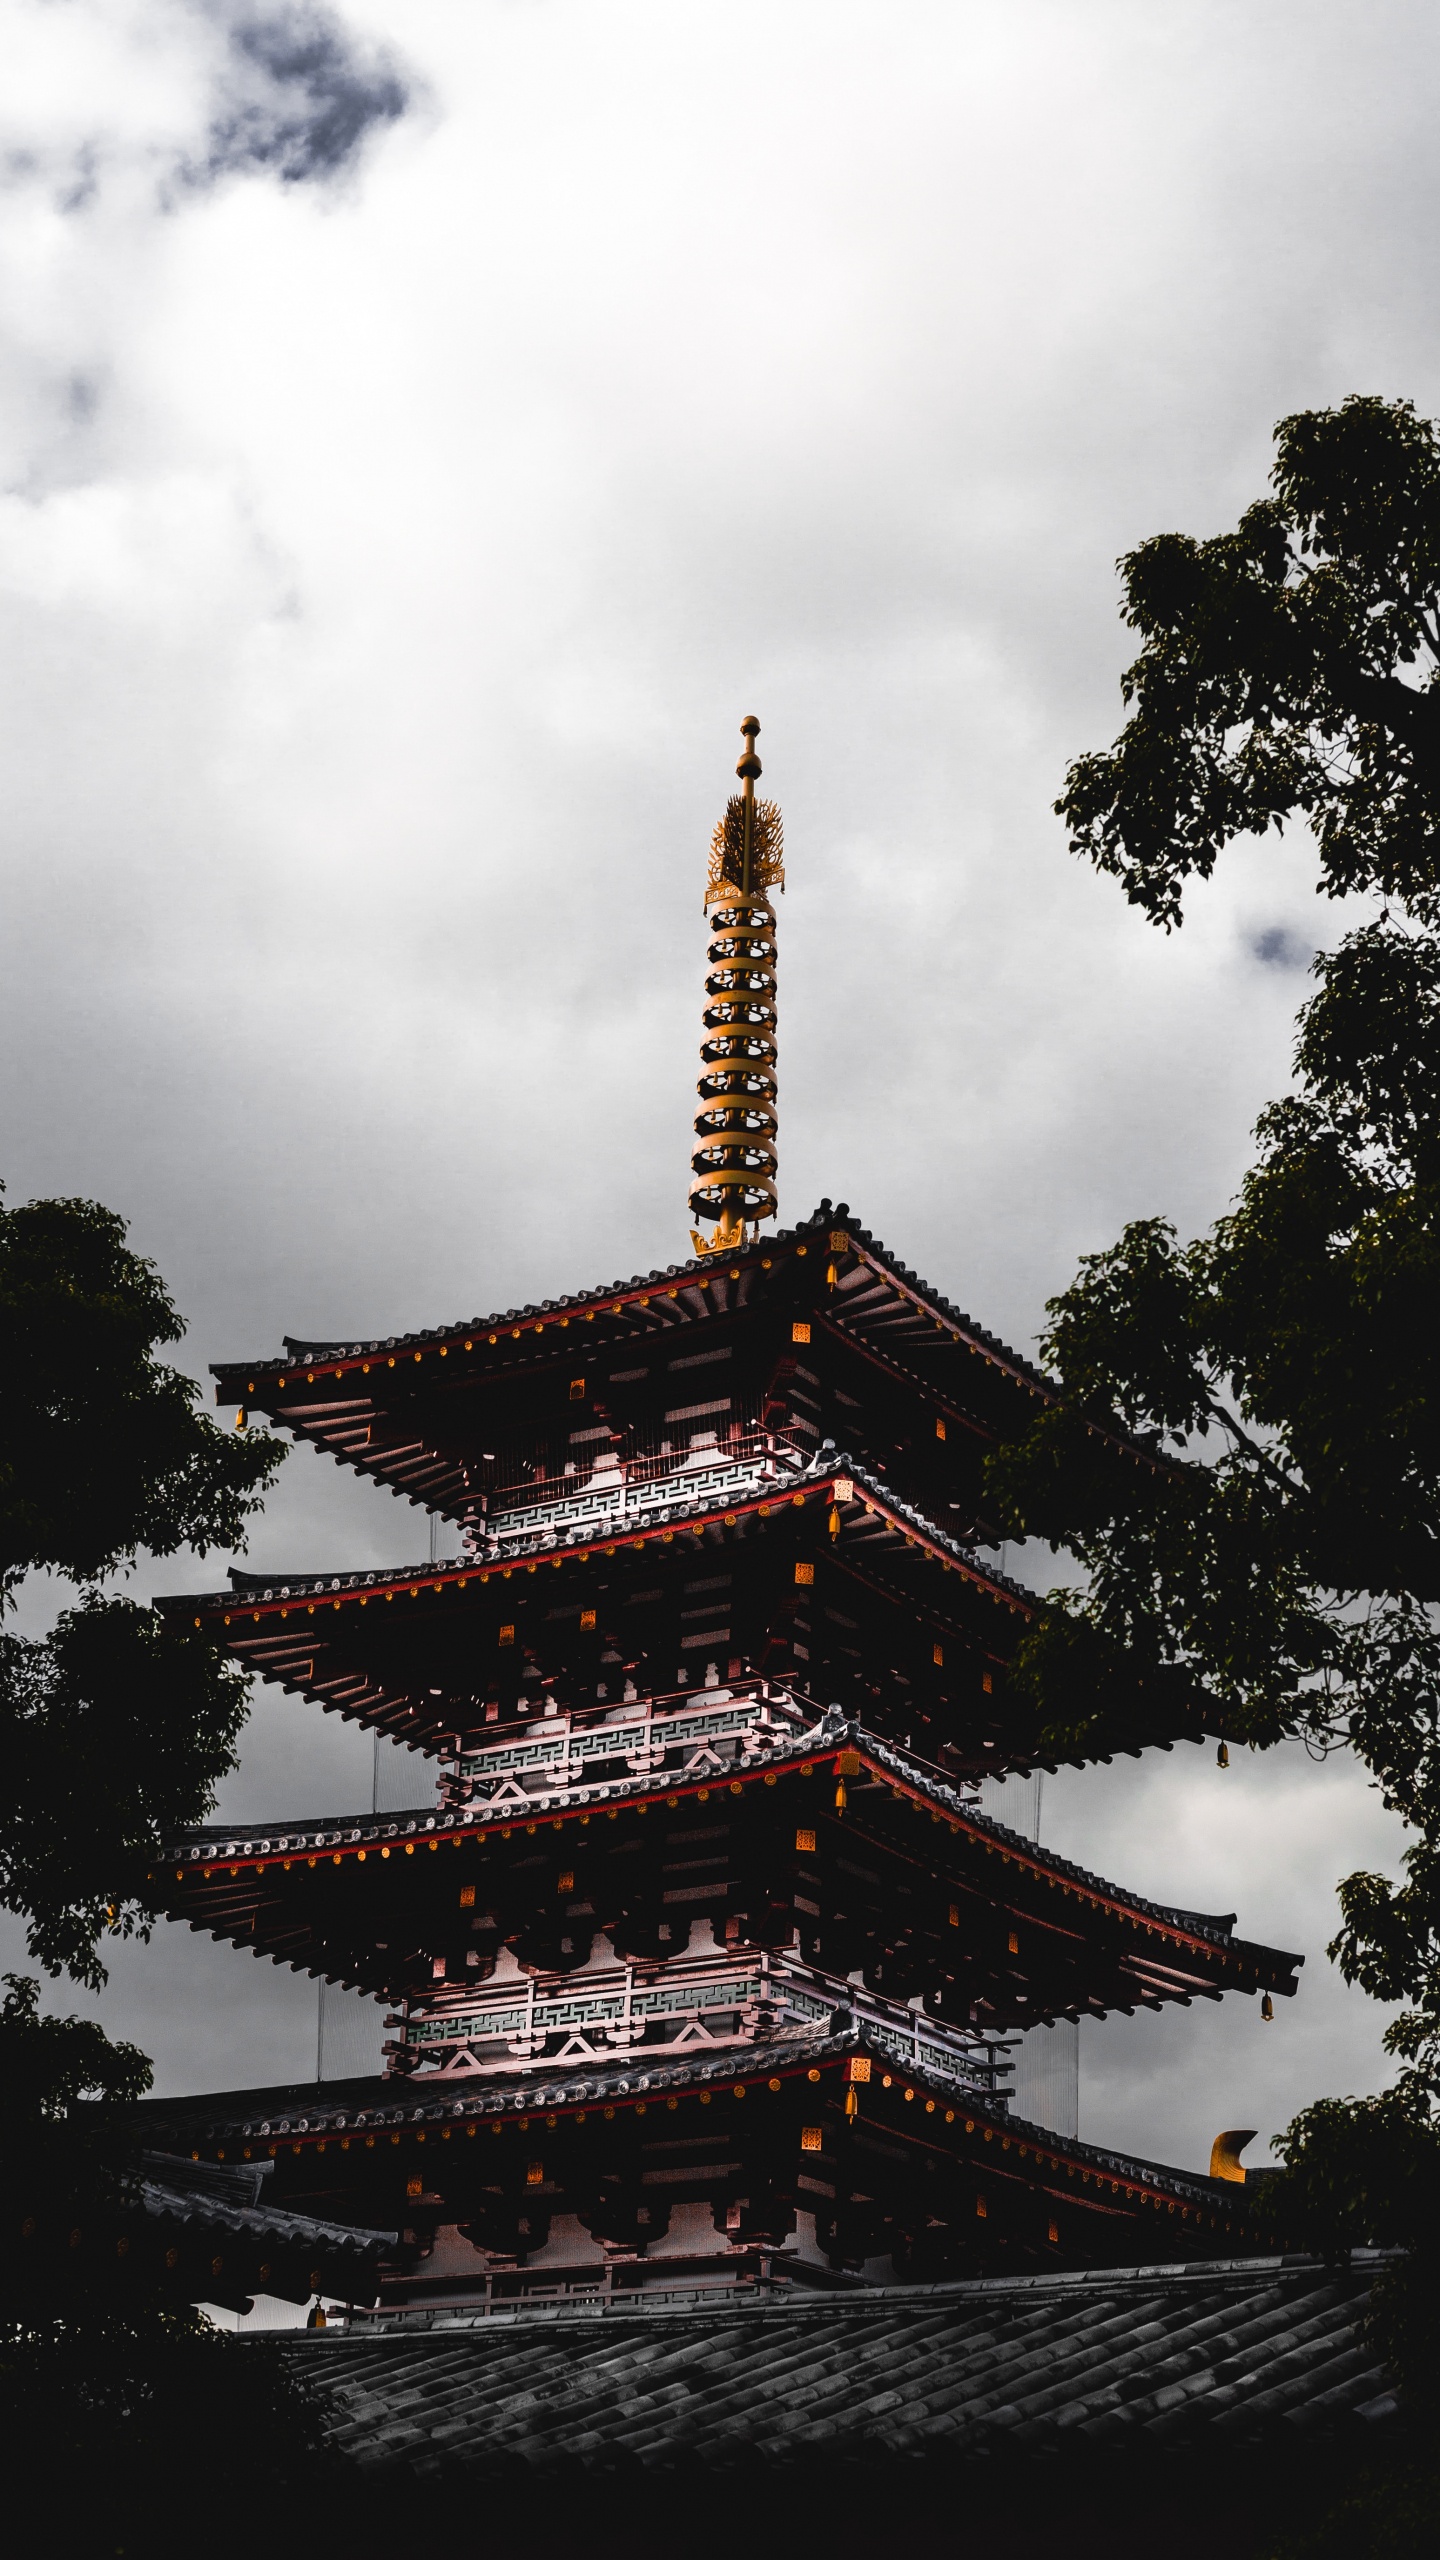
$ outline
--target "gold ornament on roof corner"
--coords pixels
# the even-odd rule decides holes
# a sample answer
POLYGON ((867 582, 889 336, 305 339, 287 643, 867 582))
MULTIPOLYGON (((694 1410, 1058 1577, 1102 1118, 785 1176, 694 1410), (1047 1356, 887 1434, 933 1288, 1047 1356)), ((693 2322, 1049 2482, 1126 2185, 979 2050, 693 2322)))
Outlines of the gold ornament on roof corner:
POLYGON ((696 1253, 731 1252, 757 1239, 760 1221, 777 1216, 777 1097, 776 920, 769 893, 784 886, 783 831, 779 807, 754 795, 762 768, 754 745, 761 723, 752 715, 740 724, 745 747, 736 769, 743 793, 731 797, 713 835, 704 904, 711 921, 702 1058, 689 1205, 692 1217, 716 1222, 713 1235, 690 1230, 696 1253))
POLYGON ((1248 2176, 1240 2155, 1255 2137, 1255 2129, 1231 2129, 1218 2134, 1212 2145, 1209 2171, 1210 2179, 1244 2184, 1248 2176))

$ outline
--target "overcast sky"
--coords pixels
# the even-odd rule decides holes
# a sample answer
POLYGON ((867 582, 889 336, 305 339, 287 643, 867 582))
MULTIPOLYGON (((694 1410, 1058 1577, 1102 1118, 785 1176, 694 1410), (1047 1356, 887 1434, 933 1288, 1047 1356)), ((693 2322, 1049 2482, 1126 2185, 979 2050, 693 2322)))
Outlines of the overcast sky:
MULTIPOLYGON (((784 0, 356 0, 339 11, 228 0, 0 0, 0 601, 5 923, 3 1168, 11 1195, 94 1194, 124 1214, 190 1317, 189 1362, 275 1351, 283 1334, 391 1332, 581 1287, 684 1255, 708 840, 752 709, 791 874, 781 920, 781 1213, 834 1196, 992 1328, 1029 1348, 1048 1296, 1130 1216, 1165 1211, 1192 1232, 1227 1204, 1259 1106, 1283 1084, 1308 955, 1345 920, 1313 899, 1306 846, 1239 850, 1167 940, 1070 858, 1051 808, 1069 759, 1120 724, 1116 554, 1160 529, 1219 530, 1263 487, 1277 417, 1361 390, 1435 409, 1439 26, 1433 6, 1165 0, 784 0)), ((1185 1753, 1047 1784, 1045 1833, 1087 1863, 1308 1956, 1302 1995, 1265 2029, 1252 2002, 1086 2031, 1082 2132, 1195 2166, 1221 2126, 1276 2128, 1316 2093, 1377 2085, 1380 2017, 1325 1965, 1339 1872, 1394 1861, 1398 1840, 1350 1769, 1185 1753)), ((159 2087, 235 2085, 313 2068, 314 1987, 169 1931, 118 1961, 102 2013, 156 2055, 159 2087)), ((250 1551, 259 1564, 369 1565, 425 1552, 424 1522, 297 1451, 250 1551)), ((292 1702, 261 1698, 227 1805, 236 1815, 339 1810, 369 1789, 369 1744, 292 1702)), ((220 1569, 177 1558, 140 1589, 213 1586, 220 1569)))

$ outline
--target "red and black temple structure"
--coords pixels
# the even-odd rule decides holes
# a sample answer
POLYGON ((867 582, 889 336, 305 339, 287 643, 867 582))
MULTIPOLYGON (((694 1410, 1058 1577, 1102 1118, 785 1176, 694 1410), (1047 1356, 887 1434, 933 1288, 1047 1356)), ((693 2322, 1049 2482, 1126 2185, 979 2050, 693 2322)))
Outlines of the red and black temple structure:
MULTIPOLYGON (((378 1731, 415 1754, 413 1810, 208 1827, 167 1844, 156 1898, 196 1930, 388 2002, 382 2076, 156 2102, 166 2150, 217 2167, 264 2163, 275 2209, 395 2238, 371 2283, 382 2311, 784 2284, 824 2289, 1226 2256, 1264 2241, 1262 2205, 1227 2156, 1208 2177, 1106 2152, 1019 2119, 1007 2091, 1016 2037, 1037 2024, 1243 1993, 1268 2004, 1293 1992, 1298 1959, 1238 1939, 1231 1918, 1153 1904, 1008 1830, 981 1810, 981 1781, 1053 1762, 1006 1672, 1040 1601, 998 1569, 982 1461, 1056 1389, 882 1246, 842 1203, 774 1235, 775 937, 779 812, 754 798, 756 724, 747 723, 738 794, 717 831, 707 898, 712 934, 691 1214, 714 1224, 687 1262, 556 1300, 385 1340, 287 1341, 282 1357, 219 1367, 217 1400, 279 1426, 448 1524, 445 1559, 356 1574, 232 1575, 229 1589, 166 1602, 295 1699, 378 1731)), ((1131 1753, 1218 1731, 1205 1699, 1138 1679, 1110 1701, 1103 1750, 1131 1753)), ((1117 1440, 1116 1464, 1156 1462, 1117 1440)))

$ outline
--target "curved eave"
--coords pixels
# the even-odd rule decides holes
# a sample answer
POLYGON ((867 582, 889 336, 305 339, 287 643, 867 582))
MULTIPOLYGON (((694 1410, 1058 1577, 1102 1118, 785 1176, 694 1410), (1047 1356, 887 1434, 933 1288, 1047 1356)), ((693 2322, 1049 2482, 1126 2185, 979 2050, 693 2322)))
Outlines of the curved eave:
MULTIPOLYGON (((902 1622, 912 1646, 937 1665, 936 1695, 956 1750, 987 1770, 1027 1767, 1052 1760, 1037 1731, 1023 1733, 1003 1694, 1003 1676, 1022 1628, 1043 1606, 1037 1595, 986 1565, 873 1476, 836 1453, 815 1469, 719 1504, 674 1502, 667 1519, 611 1535, 535 1547, 506 1561, 466 1560, 355 1574, 265 1579, 235 1571, 230 1592, 171 1596, 158 1605, 215 1632, 237 1661, 299 1695, 423 1750, 438 1751, 472 1718, 456 1690, 402 1674, 354 1636, 372 1603, 428 1613, 494 1607, 488 1589, 550 1573, 567 1574, 578 1605, 597 1560, 647 1558, 674 1566, 704 1548, 745 1550, 746 1540, 787 1525, 797 1544, 797 1584, 820 1573, 847 1578, 863 1601, 902 1622), (954 1680, 964 1677, 977 1693, 962 1709, 952 1698, 954 1680)), ((1175 1684, 1140 1684, 1115 1702, 1113 1720, 1076 1762, 1222 1732, 1210 1703, 1175 1684)), ((445 1633, 441 1621, 412 1613, 405 1634, 445 1633)))
POLYGON ((489 2125, 532 2136, 537 2118, 548 2129, 601 2103, 618 2117, 661 2100, 785 2099, 838 2116, 853 2096, 856 2126, 944 2153, 972 2167, 991 2192, 1035 2190, 1092 2220, 1097 2246, 1113 2245, 1117 2220, 1144 2223, 1212 2255, 1225 2237, 1255 2237, 1258 2216, 1244 2185, 1195 2176, 1080 2143, 1011 2118, 918 2066, 902 2071, 857 2028, 703 2058, 693 2048, 668 2061, 633 2054, 606 2065, 533 2075, 521 2085, 500 2081, 447 2083, 442 2093, 386 2081, 352 2084, 337 2101, 322 2084, 294 2089, 282 2114, 230 2105, 207 2115, 204 2101, 169 2102, 202 2154, 222 2160, 236 2148, 261 2156, 309 2158, 321 2150, 364 2154, 384 2145, 405 2157, 416 2142, 460 2137, 489 2125))
POLYGON ((547 1571, 579 1577, 599 1559, 686 1544, 727 1545, 782 1517, 814 1541, 825 1538, 832 1512, 840 1524, 825 1550, 888 1604, 920 1613, 937 1638, 974 1650, 977 1634, 958 1612, 960 1595, 994 1615, 995 1639, 979 1651, 1002 1669, 1014 1620, 1028 1618, 1039 1604, 1034 1596, 991 1569, 854 1466, 838 1458, 823 1469, 718 1505, 674 1506, 668 1521, 622 1534, 536 1548, 511 1562, 467 1560, 359 1574, 291 1577, 288 1582, 235 1573, 231 1592, 172 1596, 158 1604, 168 1613, 216 1631, 236 1660, 287 1688, 353 1720, 390 1730, 412 1745, 435 1750, 456 1728, 456 1706, 374 1678, 343 1658, 343 1627, 370 1606, 404 1602, 453 1609, 469 1594, 547 1571))
MULTIPOLYGON (((663 1774, 567 1790, 518 1808, 512 1803, 471 1805, 453 1816, 423 1811, 182 1835, 170 1844, 152 1879, 163 1909, 192 1926, 281 1961, 395 1997, 393 1974, 320 1935, 281 1879, 293 1873, 376 1864, 375 1894, 387 1891, 383 1870, 391 1860, 494 1841, 524 1843, 542 1832, 572 1839, 599 1814, 617 1820, 721 1799, 757 1805, 756 1791, 797 1784, 809 1820, 843 1782, 853 1797, 845 1830, 892 1856, 917 1859, 938 1884, 1012 1914, 1026 1938, 1024 1964, 990 1959, 1001 2023, 1007 2028, 1049 2017, 1158 2007, 1237 1992, 1293 1995, 1301 1958, 1235 1938, 1220 1922, 1154 1905, 995 1824, 934 1771, 868 1733, 846 1730, 757 1755, 731 1776, 685 1780, 663 1774), (1048 2001, 1033 1988, 1057 1962, 1075 1979, 1079 2000, 1048 2001), (1084 1941, 1099 1928, 1105 1945, 1087 1961, 1084 1941), (895 1826, 925 1819, 918 1839, 895 1826), (1013 1994, 1022 1980, 1028 1988, 1018 2009, 1013 1994)), ((447 1886, 437 1899, 434 1918, 443 1919, 447 1886)))
MULTIPOLYGON (((364 1341, 306 1342, 289 1339, 283 1358, 212 1364, 217 1402, 254 1408, 328 1449, 337 1459, 436 1509, 458 1508, 467 1489, 456 1452, 439 1448, 422 1423, 394 1442, 387 1437, 398 1388, 442 1380, 446 1388, 544 1366, 567 1347, 559 1338, 573 1327, 600 1327, 586 1345, 634 1346, 793 1298, 814 1314, 931 1398, 951 1396, 956 1419, 983 1430, 965 1385, 972 1365, 1003 1394, 1042 1404, 1061 1401, 1057 1384, 951 1304, 863 1228, 823 1207, 811 1221, 730 1257, 712 1255, 574 1296, 413 1333, 364 1341), (964 1366, 947 1382, 930 1355, 944 1349, 964 1353, 964 1366)), ((1169 1472, 1163 1459, 1115 1430, 1099 1431, 1125 1457, 1160 1472, 1169 1472)))
MULTIPOLYGON (((611 1321, 624 1339, 667 1331, 743 1308, 760 1278, 799 1258, 819 1257, 874 1276, 860 1291, 861 1299, 876 1297, 870 1314, 890 1335, 925 1339, 937 1326, 1016 1384, 1048 1397, 1057 1393, 1053 1382, 944 1298, 862 1227, 847 1219, 842 1228, 823 1210, 806 1223, 730 1256, 709 1255, 565 1297, 401 1335, 364 1341, 287 1339, 283 1357, 211 1364, 225 1403, 262 1395, 266 1384, 318 1382, 322 1374, 345 1377, 381 1362, 392 1365, 442 1350, 477 1355, 517 1342, 580 1322, 611 1321)), ((858 1316, 860 1302, 842 1291, 836 1302, 858 1316)))

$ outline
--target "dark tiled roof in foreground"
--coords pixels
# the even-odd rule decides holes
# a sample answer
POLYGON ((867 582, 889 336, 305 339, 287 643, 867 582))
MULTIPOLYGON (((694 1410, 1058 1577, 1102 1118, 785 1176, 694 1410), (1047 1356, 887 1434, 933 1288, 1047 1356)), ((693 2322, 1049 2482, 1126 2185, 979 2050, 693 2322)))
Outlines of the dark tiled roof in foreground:
POLYGON ((425 2329, 397 2321, 288 2339, 284 2352, 321 2405, 330 2442, 361 2464, 484 2469, 688 2461, 730 2466, 749 2454, 974 2454, 1204 2442, 1218 2448, 1385 2419, 1396 2405, 1362 2324, 1377 2253, 1359 2253, 1346 2271, 1308 2260, 1266 2259, 946 2284, 848 2296, 793 2295, 724 2306, 529 2310, 507 2317, 428 2314, 425 2329))

